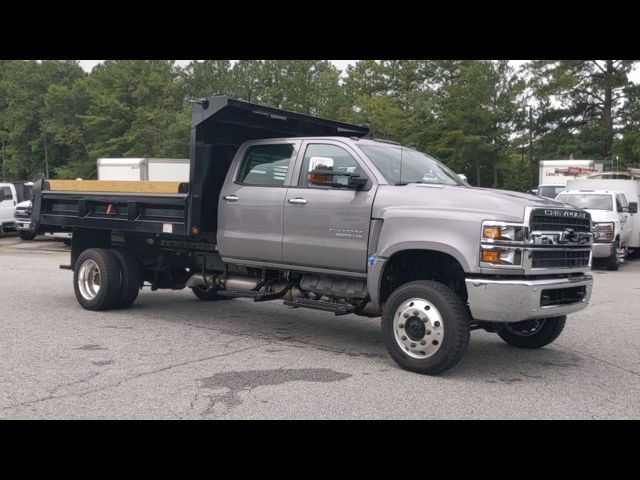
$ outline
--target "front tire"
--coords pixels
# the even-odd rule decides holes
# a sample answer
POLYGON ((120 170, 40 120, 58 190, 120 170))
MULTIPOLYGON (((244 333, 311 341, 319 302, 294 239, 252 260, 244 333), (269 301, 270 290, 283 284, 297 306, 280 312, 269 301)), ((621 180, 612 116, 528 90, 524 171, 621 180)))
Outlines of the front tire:
POLYGON ((517 348, 532 349, 541 348, 550 344, 557 339, 564 329, 566 321, 566 316, 524 321, 506 324, 505 327, 498 331, 498 335, 508 344, 517 348))
POLYGON ((74 269, 74 289, 77 300, 84 309, 95 311, 107 310, 115 306, 121 291, 121 276, 119 264, 113 252, 107 249, 91 248, 82 252, 76 261, 74 269))
POLYGON ((22 240, 25 241, 31 241, 35 239, 36 235, 36 233, 22 230, 23 231, 19 231, 19 235, 22 240))
POLYGON ((606 262, 606 266, 607 270, 611 271, 615 271, 619 270, 619 266, 620 262, 619 263, 618 256, 619 243, 620 242, 616 241, 613 248, 613 252, 611 256, 607 258, 606 262))
POLYGON ((383 340, 390 355, 401 368, 418 373, 432 375, 440 373, 456 365, 467 350, 470 333, 470 319, 467 309, 456 293, 445 285, 432 281, 414 281, 398 287, 390 296, 385 304, 382 319, 383 340))

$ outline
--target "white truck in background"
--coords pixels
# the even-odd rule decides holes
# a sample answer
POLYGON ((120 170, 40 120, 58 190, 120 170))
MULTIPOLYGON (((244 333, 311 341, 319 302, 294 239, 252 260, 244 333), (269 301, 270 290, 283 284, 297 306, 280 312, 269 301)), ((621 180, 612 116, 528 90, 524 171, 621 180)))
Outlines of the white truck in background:
POLYGON ((138 181, 173 181, 188 182, 190 170, 190 159, 152 158, 100 158, 97 162, 97 179, 102 181, 107 180, 114 180, 121 181, 125 180, 138 181))
POLYGON ((589 178, 583 179, 571 180, 567 182, 567 190, 605 190, 613 192, 618 192, 624 195, 629 204, 629 212, 632 214, 629 220, 631 229, 630 236, 627 246, 628 249, 636 252, 640 252, 640 214, 633 213, 638 209, 640 201, 640 180, 628 179, 597 179, 589 178))
POLYGON ((28 182, 6 182, 0 184, 0 235, 7 231, 16 231, 16 226, 14 218, 14 208, 21 202, 32 197, 32 183, 28 182))
POLYGON ((542 160, 539 164, 539 178, 538 195, 543 197, 554 198, 565 189, 568 181, 594 173, 598 171, 602 171, 603 164, 598 164, 593 160, 580 160, 569 159, 565 160, 542 160))

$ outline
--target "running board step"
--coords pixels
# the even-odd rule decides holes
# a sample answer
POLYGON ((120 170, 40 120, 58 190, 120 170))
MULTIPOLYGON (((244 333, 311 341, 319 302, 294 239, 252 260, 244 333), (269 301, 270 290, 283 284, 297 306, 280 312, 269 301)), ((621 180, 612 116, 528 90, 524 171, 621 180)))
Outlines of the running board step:
POLYGON ((293 300, 285 300, 283 304, 296 308, 305 308, 319 310, 328 312, 332 312, 337 316, 350 314, 356 312, 356 307, 349 305, 306 299, 298 298, 293 300))
POLYGON ((223 290, 218 290, 217 293, 218 296, 229 298, 252 298, 256 302, 266 301, 278 299, 283 297, 287 292, 266 292, 250 290, 243 290, 225 289, 223 290))

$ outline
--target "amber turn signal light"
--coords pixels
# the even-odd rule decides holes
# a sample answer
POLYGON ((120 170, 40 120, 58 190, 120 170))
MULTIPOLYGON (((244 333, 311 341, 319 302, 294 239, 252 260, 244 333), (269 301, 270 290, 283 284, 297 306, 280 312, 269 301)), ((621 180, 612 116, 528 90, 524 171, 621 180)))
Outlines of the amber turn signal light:
POLYGON ((483 237, 486 238, 497 239, 501 237, 501 228, 499 227, 493 226, 483 227, 483 237))
POLYGON ((483 262, 496 263, 500 262, 500 251, 498 250, 483 250, 481 254, 482 260, 483 262))

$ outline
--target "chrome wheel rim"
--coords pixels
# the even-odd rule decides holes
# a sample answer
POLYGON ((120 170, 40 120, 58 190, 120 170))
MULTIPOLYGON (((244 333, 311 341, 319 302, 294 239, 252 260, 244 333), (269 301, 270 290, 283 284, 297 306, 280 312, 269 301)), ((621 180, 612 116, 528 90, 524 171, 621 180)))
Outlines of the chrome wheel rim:
POLYGON ((87 260, 81 265, 77 282, 81 294, 83 298, 90 301, 96 298, 100 290, 101 276, 99 268, 95 261, 91 260, 87 260))
POLYGON ((542 328, 545 322, 545 319, 537 319, 533 320, 529 320, 513 323, 508 323, 504 326, 509 332, 517 336, 521 337, 525 337, 532 336, 538 333, 542 328))
POLYGON ((423 299, 413 298, 402 303, 395 312, 394 321, 394 334, 396 342, 404 352, 412 358, 425 359, 434 355, 441 347, 444 337, 444 324, 441 314, 433 304, 423 299))

